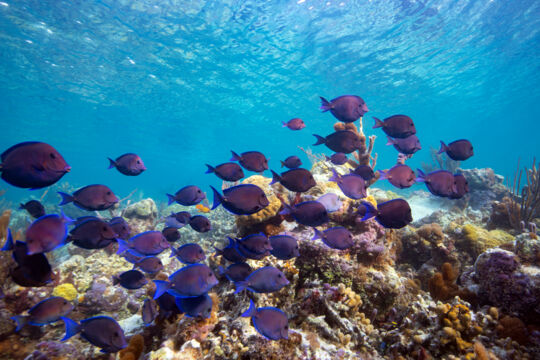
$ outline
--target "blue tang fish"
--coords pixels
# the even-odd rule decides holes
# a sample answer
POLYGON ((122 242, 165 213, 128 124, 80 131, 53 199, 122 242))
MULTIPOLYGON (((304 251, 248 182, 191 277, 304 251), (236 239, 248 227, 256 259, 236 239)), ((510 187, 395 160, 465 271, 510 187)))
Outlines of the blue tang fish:
POLYGON ((185 264, 192 264, 204 261, 206 257, 204 252, 201 246, 195 243, 189 243, 183 245, 177 249, 171 248, 172 252, 171 257, 176 256, 179 261, 185 264))
POLYGON ((119 247, 117 254, 120 254, 126 251, 130 251, 137 256, 147 256, 158 255, 166 249, 171 247, 169 243, 160 231, 147 231, 134 236, 127 241, 118 239, 119 247))
POLYGON ((215 275, 207 265, 201 264, 193 264, 182 268, 170 275, 168 281, 158 280, 153 280, 156 285, 156 290, 154 295, 154 299, 159 298, 163 293, 167 292, 176 297, 195 297, 200 296, 206 293, 214 286, 218 284, 218 281, 215 275))
POLYGON ((106 316, 98 316, 82 320, 79 325, 74 321, 65 317, 61 318, 65 321, 66 333, 64 337, 61 341, 64 341, 79 333, 83 339, 102 349, 101 351, 107 353, 114 353, 125 348, 128 345, 123 330, 115 320, 106 316))
POLYGON ((25 234, 28 251, 28 255, 50 252, 51 251, 66 244, 68 229, 68 224, 73 221, 61 213, 61 215, 52 214, 43 216, 35 220, 27 229, 25 234))
POLYGON ((270 252, 272 255, 281 260, 288 260, 292 258, 300 256, 299 247, 297 241, 293 236, 287 235, 278 235, 269 237, 269 239, 272 249, 270 252))
POLYGON ((59 321, 63 317, 70 313, 74 307, 71 303, 62 297, 51 297, 41 301, 30 309, 27 316, 19 315, 11 318, 17 323, 16 331, 18 331, 27 324, 35 326, 41 326, 59 321))
POLYGON ((289 284, 288 280, 280 270, 271 266, 267 266, 256 270, 249 275, 244 281, 235 282, 236 288, 235 294, 245 289, 258 293, 269 293, 277 291, 289 284))
POLYGON ((236 282, 243 281, 251 274, 252 270, 251 265, 241 262, 243 263, 236 263, 231 265, 225 269, 221 266, 218 267, 220 275, 224 275, 229 281, 236 282))
POLYGON ((212 298, 207 294, 205 294, 197 297, 183 298, 177 297, 175 301, 178 309, 188 317, 210 318, 212 307, 212 298))
POLYGON ((243 184, 235 186, 223 190, 223 195, 220 194, 215 188, 211 187, 214 193, 214 200, 212 210, 219 206, 220 204, 233 214, 238 215, 250 215, 256 213, 269 205, 269 202, 263 190, 257 186, 252 184, 243 184))
POLYGON ((198 186, 193 185, 189 185, 177 191, 175 195, 167 194, 168 198, 169 198, 168 205, 170 205, 176 202, 181 205, 188 206, 196 205, 206 198, 206 196, 198 186))
POLYGON ((245 317, 251 317, 254 327, 261 335, 270 340, 288 339, 288 319, 285 313, 274 307, 269 307, 255 308, 255 305, 250 298, 250 308, 240 316, 245 317))
POLYGON ((245 262, 247 258, 243 255, 238 252, 236 242, 235 240, 229 237, 229 239, 228 237, 229 243, 225 248, 221 249, 214 247, 216 251, 215 255, 217 256, 221 255, 222 256, 229 261, 235 263, 240 263, 245 262))

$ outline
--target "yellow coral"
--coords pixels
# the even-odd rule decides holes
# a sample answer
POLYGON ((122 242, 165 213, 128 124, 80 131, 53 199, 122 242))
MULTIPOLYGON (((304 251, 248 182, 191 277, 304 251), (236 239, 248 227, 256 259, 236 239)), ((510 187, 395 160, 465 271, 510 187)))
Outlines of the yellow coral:
POLYGON ((72 283, 65 283, 57 286, 53 289, 52 295, 62 297, 69 301, 72 301, 78 298, 78 294, 77 290, 72 283))
POLYGON ((476 257, 487 249, 499 246, 506 243, 512 242, 514 238, 512 235, 502 230, 493 230, 489 231, 473 224, 465 224, 461 229, 463 236, 456 241, 456 246, 468 251, 476 257))
POLYGON ((367 203, 368 202, 371 204, 376 208, 377 206, 377 202, 374 196, 373 195, 369 195, 364 199, 367 203))
MULTIPOLYGON (((242 181, 242 184, 253 184, 259 186, 265 193, 270 204, 265 208, 252 215, 238 216, 237 219, 237 226, 242 227, 265 221, 276 215, 281 207, 281 202, 274 193, 274 189, 270 185, 271 179, 260 175, 254 175, 242 181)), ((281 185, 275 185, 281 187, 281 185)))

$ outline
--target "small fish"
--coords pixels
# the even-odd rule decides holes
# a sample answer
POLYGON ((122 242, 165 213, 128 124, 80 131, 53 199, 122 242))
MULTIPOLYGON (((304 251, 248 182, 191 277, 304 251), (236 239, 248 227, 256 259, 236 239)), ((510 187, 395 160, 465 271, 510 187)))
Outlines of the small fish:
POLYGON ((181 228, 188 224, 191 217, 190 213, 186 211, 182 211, 177 213, 173 213, 165 219, 165 226, 168 227, 172 227, 181 228))
POLYGON ((314 227, 315 234, 311 240, 321 239, 328 247, 339 250, 345 250, 351 248, 354 244, 352 235, 350 231, 343 227, 338 226, 327 229, 322 232, 315 228, 314 227))
POLYGON ((451 194, 449 198, 455 199, 459 199, 466 195, 465 194, 469 193, 469 189, 468 182, 464 176, 463 174, 454 174, 454 178, 456 185, 456 191, 451 194))
POLYGON ((289 331, 287 315, 280 310, 274 307, 269 307, 255 308, 254 302, 250 298, 250 308, 240 316, 245 317, 251 317, 254 326, 258 333, 267 339, 272 340, 288 339, 288 329, 289 331))
POLYGON ((326 160, 331 162, 335 165, 341 165, 345 164, 348 160, 348 159, 347 155, 341 152, 336 152, 338 153, 334 153, 331 157, 325 156, 326 160))
POLYGON ((156 302, 152 299, 145 299, 145 300, 142 307, 141 314, 142 319, 144 324, 147 326, 151 325, 151 323, 155 320, 158 315, 158 310, 156 302))
POLYGON ((231 265, 225 269, 220 266, 219 271, 220 275, 224 275, 229 281, 236 282, 243 281, 251 274, 252 270, 251 266, 249 264, 242 262, 236 263, 231 265))
POLYGON ((235 294, 245 289, 258 293, 269 293, 278 291, 285 286, 289 284, 289 282, 283 273, 277 268, 271 266, 267 266, 256 270, 249 275, 244 281, 235 282, 236 289, 235 294))
POLYGON ((62 297, 51 297, 41 301, 30 309, 27 316, 20 315, 10 318, 15 321, 17 325, 16 331, 18 331, 27 324, 35 326, 41 326, 53 323, 59 321, 63 317, 67 315, 72 311, 74 307, 72 304, 62 297))
POLYGON ((137 176, 147 169, 146 168, 142 160, 138 155, 132 153, 128 153, 117 157, 115 161, 108 157, 108 159, 110 162, 109 169, 115 168, 121 173, 128 176, 137 176))
POLYGON ((97 218, 91 218, 78 224, 71 230, 67 240, 77 246, 86 249, 103 249, 116 240, 117 235, 113 228, 106 222, 97 218))
POLYGON ((72 220, 68 218, 63 213, 60 215, 52 214, 41 217, 37 219, 27 228, 25 236, 29 255, 49 252, 66 244, 68 225, 72 220))
POLYGON ((241 254, 238 252, 235 240, 229 237, 229 239, 228 237, 229 243, 225 248, 221 249, 214 247, 216 251, 215 256, 222 256, 229 261, 235 263, 242 263, 246 261, 246 257, 245 257, 241 254))
POLYGON ((212 210, 206 206, 202 204, 198 204, 194 207, 200 212, 204 213, 208 213, 212 210))
POLYGON ((255 151, 251 151, 245 152, 240 155, 231 150, 232 155, 233 155, 230 161, 237 161, 247 170, 255 172, 262 172, 268 169, 268 161, 266 157, 261 152, 255 151))
POLYGON ((361 203, 366 207, 366 212, 364 216, 361 220, 364 221, 374 217, 377 222, 385 228, 400 229, 412 222, 411 208, 405 199, 393 199, 393 200, 387 201, 377 205, 377 210, 370 202, 365 202, 361 203))
POLYGON ((208 169, 205 174, 214 173, 222 180, 232 182, 237 181, 241 179, 245 176, 243 171, 241 167, 237 163, 231 162, 227 162, 213 167, 207 164, 208 169))
POLYGON ((142 287, 148 283, 147 279, 145 278, 144 274, 137 270, 130 270, 113 277, 113 285, 119 284, 123 287, 129 290, 133 290, 138 289, 142 287))
POLYGON ((101 351, 105 353, 114 353, 127 347, 128 344, 125 337, 123 329, 120 326, 114 319, 104 316, 97 316, 80 321, 80 324, 68 318, 63 317, 66 329, 66 333, 64 337, 61 341, 64 341, 79 333, 83 339, 102 349, 101 351))
POLYGON ((45 209, 41 202, 37 200, 30 200, 24 204, 20 204, 20 209, 23 209, 27 211, 32 217, 37 219, 38 218, 45 215, 45 209))
POLYGON ((194 264, 183 267, 168 277, 168 281, 154 280, 156 286, 156 290, 153 298, 156 299, 166 292, 176 297, 198 297, 208 292, 213 287, 218 284, 218 281, 211 269, 207 265, 201 264, 194 264))
POLYGON ((324 205, 324 206, 329 214, 330 213, 337 211, 342 207, 342 203, 337 194, 333 193, 328 193, 324 195, 323 195, 316 200, 317 201, 324 205))
POLYGON ((360 165, 352 171, 350 172, 362 177, 365 181, 369 181, 375 177, 375 174, 373 170, 370 166, 366 165, 360 165))
POLYGON ((241 239, 237 239, 236 242, 238 252, 246 257, 251 258, 256 258, 256 261, 259 256, 265 257, 268 251, 272 250, 272 248, 268 238, 265 234, 262 233, 258 234, 252 234, 245 237, 241 239))
POLYGON ((115 217, 109 220, 109 224, 113 229, 116 233, 118 238, 125 240, 129 239, 131 232, 131 228, 130 226, 124 218, 120 217, 115 217))
POLYGON ((323 112, 330 111, 334 117, 340 121, 347 123, 353 122, 357 120, 369 111, 365 101, 361 97, 354 95, 343 95, 329 101, 322 97, 320 97, 322 104, 320 108, 323 112))
POLYGON ((302 163, 301 159, 297 156, 293 155, 288 157, 283 161, 279 161, 281 162, 281 167, 286 167, 290 169, 294 169, 299 167, 303 164, 302 163))
POLYGON ((212 298, 207 294, 205 294, 197 297, 183 298, 176 297, 175 301, 177 306, 181 313, 184 313, 187 317, 200 318, 209 318, 211 314, 212 306, 213 305, 212 298))
POLYGON ((284 172, 280 175, 271 170, 273 178, 270 184, 271 185, 278 182, 282 185, 287 189, 294 192, 306 192, 310 189, 317 185, 314 178, 310 171, 302 168, 298 168, 284 172))
POLYGON ((450 172, 445 170, 439 170, 426 174, 421 170, 417 169, 418 173, 418 177, 417 181, 425 183, 429 191, 434 195, 442 197, 450 197, 453 193, 457 193, 456 182, 454 175, 450 172))
POLYGON ((129 251, 133 253, 137 256, 157 255, 171 246, 160 231, 147 231, 134 236, 127 241, 118 239, 119 247, 117 254, 121 254, 125 251, 129 251))
POLYGON ((269 237, 270 244, 272 248, 270 251, 271 254, 278 259, 283 260, 288 260, 300 256, 298 243, 296 239, 292 236, 288 235, 277 235, 269 237))
POLYGON ((401 189, 408 188, 412 186, 416 181, 416 176, 413 170, 409 166, 402 164, 398 164, 390 169, 385 171, 379 169, 380 176, 380 180, 387 180, 394 186, 401 189))
POLYGON ((441 140, 441 146, 438 154, 445 152, 451 159, 457 161, 461 161, 466 160, 474 155, 473 147, 470 141, 465 139, 460 139, 462 140, 457 140, 452 142, 447 145, 441 140))
POLYGON ((209 219, 202 215, 195 215, 190 218, 189 224, 193 230, 202 233, 210 231, 212 229, 211 224, 209 219))
POLYGON ((163 235, 168 242, 175 242, 181 238, 181 235, 177 228, 172 226, 168 226, 163 229, 162 232, 163 235))
POLYGON ((62 192, 58 192, 62 199, 60 206, 73 202, 75 206, 88 211, 99 211, 108 209, 115 205, 119 200, 109 187, 102 185, 89 185, 76 191, 71 195, 62 192))
POLYGON ((196 205, 206 198, 206 196, 198 186, 193 185, 189 185, 177 191, 175 195, 167 194, 168 198, 168 206, 176 202, 181 205, 188 206, 196 205))
POLYGON ((411 135, 405 138, 396 138, 394 139, 388 136, 387 137, 388 141, 386 145, 393 145, 395 149, 401 153, 409 155, 413 154, 419 150, 421 150, 421 146, 418 137, 415 135, 411 135))
POLYGON ((312 134, 317 138, 317 142, 313 146, 324 144, 331 150, 335 152, 339 152, 347 154, 351 153, 359 148, 364 145, 364 141, 354 132, 347 130, 340 130, 329 135, 325 137, 320 136, 316 134, 312 134))
POLYGON ((413 122, 411 118, 405 115, 394 115, 387 118, 382 121, 375 117, 373 117, 375 121, 373 128, 380 128, 389 136, 393 138, 398 138, 403 139, 415 134, 416 134, 416 129, 413 122))
POLYGON ((291 215, 294 219, 298 223, 303 225, 312 227, 319 226, 329 221, 328 214, 324 205, 317 201, 307 201, 291 206, 283 202, 285 209, 280 212, 281 215, 291 215))
POLYGON ((144 272, 150 274, 154 274, 162 270, 163 266, 162 262, 160 258, 155 256, 147 256, 137 260, 134 264, 134 268, 137 267, 143 271, 144 272))
POLYGON ((220 194, 215 188, 211 187, 214 193, 214 200, 212 210, 221 204, 230 212, 236 215, 250 215, 256 213, 269 205, 269 202, 263 190, 257 186, 252 184, 242 184, 240 185, 231 187, 227 189, 223 190, 223 195, 220 194))
POLYGON ((0 170, 2 179, 14 186, 22 188, 40 189, 51 185, 55 183, 72 169, 71 168, 57 150, 50 145, 42 142, 24 142, 15 145, 9 148, 0 155, 0 170))
POLYGON ((345 175, 341 175, 337 173, 334 169, 332 169, 333 175, 329 180, 331 182, 336 182, 339 188, 340 188, 344 195, 352 199, 359 199, 367 197, 365 180, 360 176, 352 173, 345 175))
POLYGON ((193 264, 204 261, 206 257, 204 251, 201 246, 195 243, 188 243, 183 245, 177 249, 172 248, 172 252, 171 257, 176 256, 179 261, 185 264, 193 264))
POLYGON ((282 127, 286 127, 290 129, 291 130, 300 130, 304 128, 305 128, 305 124, 303 120, 299 118, 294 118, 286 122, 282 122, 282 127))

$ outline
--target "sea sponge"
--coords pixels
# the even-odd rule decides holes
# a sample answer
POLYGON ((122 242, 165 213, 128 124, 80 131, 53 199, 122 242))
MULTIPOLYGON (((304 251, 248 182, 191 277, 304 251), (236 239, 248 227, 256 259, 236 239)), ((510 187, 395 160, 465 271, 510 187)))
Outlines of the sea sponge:
POLYGON ((505 316, 500 319, 496 329, 498 334, 502 338, 508 337, 522 345, 528 344, 528 333, 525 325, 518 317, 505 316))
POLYGON ((9 224, 11 216, 11 209, 10 211, 9 209, 4 211, 0 217, 0 239, 5 239, 7 235, 7 231, 9 224))
POLYGON ((138 360, 141 355, 144 349, 144 340, 143 336, 139 334, 134 334, 131 338, 127 347, 119 352, 119 360, 138 360))
POLYGON ((269 201, 269 205, 265 208, 252 215, 244 215, 236 217, 236 224, 239 229, 247 228, 252 226, 269 220, 277 215, 282 205, 281 202, 277 196, 275 191, 284 191, 284 188, 278 184, 270 186, 271 179, 260 175, 254 175, 242 181, 242 184, 253 184, 258 186, 263 190, 269 201))
POLYGON ((468 252, 476 258, 479 255, 487 249, 499 246, 503 244, 512 242, 514 238, 512 235, 502 230, 493 230, 489 231, 473 224, 467 224, 461 227, 462 236, 456 239, 456 247, 461 248, 461 250, 468 252))
POLYGON ((53 289, 52 295, 62 297, 69 301, 73 301, 78 298, 78 294, 77 290, 72 283, 64 283, 57 286, 53 289))
POLYGON ((441 268, 441 272, 436 272, 428 282, 428 288, 431 295, 434 299, 439 300, 447 300, 453 297, 457 294, 458 290, 458 286, 455 282, 458 276, 458 273, 450 263, 444 263, 441 268))
POLYGON ((418 235, 422 238, 426 240, 431 244, 435 245, 443 242, 444 236, 443 231, 440 225, 436 223, 428 224, 423 225, 416 231, 418 235))

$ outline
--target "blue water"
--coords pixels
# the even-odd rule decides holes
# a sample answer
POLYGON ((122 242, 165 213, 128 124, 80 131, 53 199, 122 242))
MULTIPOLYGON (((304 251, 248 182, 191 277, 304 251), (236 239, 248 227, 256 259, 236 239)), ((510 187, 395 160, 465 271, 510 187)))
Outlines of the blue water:
MULTIPOLYGON (((366 134, 377 134, 375 150, 379 155, 378 169, 394 165, 397 151, 387 145, 381 129, 372 129, 372 115, 383 118, 399 112, 413 117, 423 148, 408 164, 416 168, 429 159, 429 146, 438 148, 439 140, 471 139, 475 147, 475 156, 464 163, 464 167, 491 167, 505 176, 512 173, 519 156, 528 164, 539 153, 540 111, 540 2, 495 0, 447 1, 157 1, 55 1, 0 0, 0 150, 27 139, 48 142, 59 150, 74 170, 62 179, 78 186, 94 183, 108 184, 121 198, 137 187, 146 195, 165 200, 164 194, 191 183, 205 186, 221 184, 214 175, 205 175, 205 163, 216 164, 229 160, 231 151, 262 150, 270 159, 271 168, 279 168, 279 160, 293 154, 304 155, 296 146, 308 147, 315 142, 312 133, 327 135, 336 119, 319 111, 319 94, 330 99, 346 93, 363 96, 371 111, 364 118, 366 134), (115 157, 126 152, 139 153, 149 170, 138 177, 128 177, 108 168, 107 156, 115 157), (308 128, 296 133, 281 127, 281 121, 301 116, 308 128)), ((26 198, 29 192, 1 183, 10 199, 26 198)), ((331 153, 322 145, 314 151, 331 153)))

